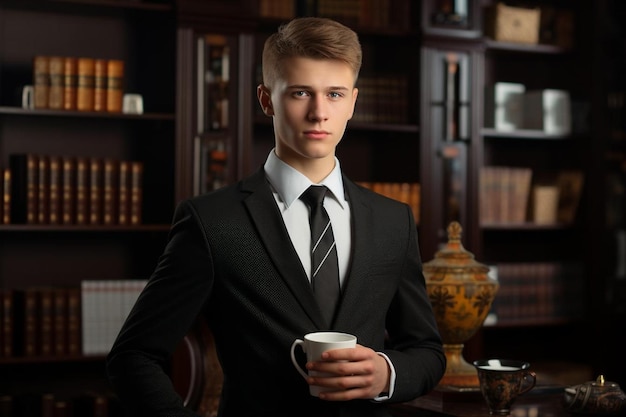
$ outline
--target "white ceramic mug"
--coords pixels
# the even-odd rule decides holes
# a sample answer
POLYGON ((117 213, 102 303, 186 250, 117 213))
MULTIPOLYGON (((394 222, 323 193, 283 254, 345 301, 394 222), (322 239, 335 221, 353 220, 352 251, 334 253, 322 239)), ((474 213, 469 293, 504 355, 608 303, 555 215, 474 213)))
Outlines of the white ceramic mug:
POLYGON ((143 114, 143 99, 141 95, 137 94, 124 94, 123 99, 123 103, 122 112, 125 114, 143 114))
MULTIPOLYGON (((321 360, 322 353, 326 351, 335 349, 352 348, 356 346, 357 339, 354 335, 338 332, 313 332, 305 335, 303 339, 296 339, 292 344, 290 353, 292 362, 298 371, 306 380, 309 376, 299 365, 295 357, 295 348, 300 345, 307 358, 307 362, 313 362, 321 360)), ((317 386, 309 386, 310 394, 317 397, 324 388, 317 386)), ((322 376, 325 374, 311 371, 311 376, 322 376)))
POLYGON ((34 86, 32 85, 25 85, 22 90, 22 108, 25 109, 33 109, 34 107, 34 86))

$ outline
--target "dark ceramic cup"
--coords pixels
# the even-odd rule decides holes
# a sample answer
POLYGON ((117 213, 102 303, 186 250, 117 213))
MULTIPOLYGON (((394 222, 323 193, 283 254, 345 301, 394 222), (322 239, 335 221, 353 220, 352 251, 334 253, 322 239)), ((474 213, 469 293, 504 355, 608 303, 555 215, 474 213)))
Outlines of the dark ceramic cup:
POLYGON ((536 383, 536 374, 528 369, 531 365, 524 361, 501 359, 484 359, 475 361, 473 363, 477 370, 481 392, 486 402, 489 409, 489 413, 493 415, 510 415, 511 407, 518 395, 524 394, 532 389, 536 383))

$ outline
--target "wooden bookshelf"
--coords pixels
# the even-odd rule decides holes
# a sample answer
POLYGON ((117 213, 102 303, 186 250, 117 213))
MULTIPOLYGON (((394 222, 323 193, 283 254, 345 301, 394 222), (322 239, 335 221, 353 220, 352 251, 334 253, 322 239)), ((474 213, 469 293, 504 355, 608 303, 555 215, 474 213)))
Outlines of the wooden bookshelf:
MULTIPOLYGON (((163 249, 175 203, 175 162, 173 156, 176 148, 175 73, 175 10, 173 1, 28 0, 3 2, 0 6, 0 31, 12 42, 4 43, 0 52, 0 167, 7 169, 12 155, 29 153, 58 159, 63 156, 113 161, 140 162, 143 166, 143 176, 138 184, 142 186, 141 221, 135 224, 62 224, 20 223, 14 218, 7 224, 0 225, 0 262, 3 266, 0 276, 0 291, 21 290, 28 288, 79 288, 82 280, 147 279, 163 249), (85 57, 123 61, 122 92, 142 94, 145 113, 135 114, 22 107, 21 95, 23 86, 33 84, 33 60, 35 56, 85 57)), ((25 394, 39 396, 52 392, 58 401, 72 403, 87 392, 97 392, 109 397, 110 391, 104 372, 104 355, 85 356, 81 353, 24 355, 15 349, 9 357, 3 350, 0 360, 0 392, 14 399, 14 412, 19 413, 25 394)), ((67 198, 61 194, 58 203, 75 202, 72 194, 67 198)), ((110 403, 111 416, 119 415, 110 403)), ((2 339, 7 340, 3 329, 2 339)))

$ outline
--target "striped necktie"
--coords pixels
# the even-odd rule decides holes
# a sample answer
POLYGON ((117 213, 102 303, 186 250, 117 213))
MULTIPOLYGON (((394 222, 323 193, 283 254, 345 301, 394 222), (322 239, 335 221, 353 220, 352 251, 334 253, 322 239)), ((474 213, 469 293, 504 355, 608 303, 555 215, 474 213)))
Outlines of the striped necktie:
POLYGON ((327 190, 326 186, 310 186, 300 197, 310 208, 311 242, 311 265, 312 269, 311 282, 314 293, 321 310, 329 325, 331 324, 340 293, 337 252, 329 216, 323 205, 324 198, 327 190))

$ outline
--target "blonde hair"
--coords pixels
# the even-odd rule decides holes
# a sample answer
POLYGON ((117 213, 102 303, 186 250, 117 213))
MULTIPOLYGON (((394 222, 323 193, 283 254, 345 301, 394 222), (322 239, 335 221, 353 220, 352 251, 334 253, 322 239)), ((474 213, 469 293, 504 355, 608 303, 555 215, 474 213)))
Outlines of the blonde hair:
POLYGON ((331 19, 314 17, 302 17, 293 20, 286 24, 279 27, 278 31, 270 36, 265 42, 262 59, 263 84, 271 89, 278 77, 282 76, 282 64, 285 59, 295 57, 302 57, 316 59, 339 60, 349 65, 353 72, 355 81, 357 80, 362 61, 362 51, 358 36, 353 30, 331 19))

